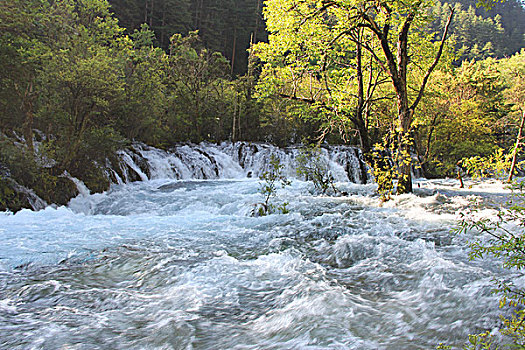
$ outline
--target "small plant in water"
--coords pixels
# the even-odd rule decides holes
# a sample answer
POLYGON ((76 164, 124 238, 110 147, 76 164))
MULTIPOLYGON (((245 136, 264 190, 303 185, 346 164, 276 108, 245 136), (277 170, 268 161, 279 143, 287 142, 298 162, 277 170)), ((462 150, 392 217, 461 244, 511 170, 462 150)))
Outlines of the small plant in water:
POLYGON ((328 166, 321 156, 321 149, 317 146, 309 146, 301 150, 301 151, 296 160, 297 166, 296 170, 298 175, 303 177, 307 181, 309 180, 313 182, 316 191, 324 194, 331 188, 335 194, 338 191, 335 186, 333 177, 329 170, 328 166))
POLYGON ((372 154, 373 164, 373 175, 378 186, 377 192, 380 196, 381 202, 389 201, 394 191, 394 185, 393 181, 396 174, 394 164, 392 164, 387 151, 382 145, 377 145, 372 154))
POLYGON ((275 212, 276 210, 283 214, 290 212, 287 207, 288 203, 285 202, 277 206, 270 202, 271 198, 276 196, 277 190, 277 186, 279 183, 283 189, 286 186, 290 185, 290 182, 283 173, 284 165, 281 164, 278 158, 273 154, 270 159, 269 169, 261 174, 259 177, 262 182, 259 191, 265 198, 264 202, 255 204, 255 208, 253 214, 256 216, 264 216, 275 212))

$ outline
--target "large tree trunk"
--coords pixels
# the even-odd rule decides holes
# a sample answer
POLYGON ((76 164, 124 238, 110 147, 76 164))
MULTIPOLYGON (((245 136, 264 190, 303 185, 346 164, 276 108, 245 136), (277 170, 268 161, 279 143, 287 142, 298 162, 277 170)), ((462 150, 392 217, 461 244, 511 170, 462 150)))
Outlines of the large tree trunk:
POLYGON ((403 76, 404 80, 402 86, 397 92, 398 105, 399 131, 397 136, 398 148, 396 160, 398 167, 399 176, 397 188, 397 193, 400 194, 408 193, 412 192, 412 176, 411 172, 412 164, 411 153, 410 155, 412 141, 410 137, 410 130, 412 123, 412 119, 413 111, 409 108, 408 97, 406 87, 406 76, 403 76))
POLYGON ((411 147, 410 135, 408 131, 401 130, 398 135, 398 148, 397 161, 399 169, 399 175, 397 189, 397 194, 411 193, 413 188, 412 185, 412 176, 411 172, 412 168, 412 161, 410 151, 411 151, 411 147))
MULTIPOLYGON (((454 11, 450 7, 450 13, 439 48, 434 58, 433 63, 429 66, 418 90, 417 97, 410 106, 408 99, 408 88, 407 73, 409 61, 408 45, 410 28, 414 20, 419 8, 415 8, 407 14, 397 36, 397 49, 395 55, 392 49, 389 40, 389 33, 391 28, 389 22, 385 23, 381 28, 372 16, 363 13, 363 19, 369 24, 368 26, 379 40, 385 61, 376 59, 378 63, 389 76, 395 91, 397 99, 399 131, 398 132, 397 158, 399 175, 397 193, 401 194, 412 192, 411 159, 410 152, 411 144, 410 133, 413 119, 413 115, 423 95, 426 85, 431 74, 437 65, 442 54, 449 27, 452 20, 454 11)), ((382 10, 389 16, 392 10, 387 6, 383 6, 382 10)))

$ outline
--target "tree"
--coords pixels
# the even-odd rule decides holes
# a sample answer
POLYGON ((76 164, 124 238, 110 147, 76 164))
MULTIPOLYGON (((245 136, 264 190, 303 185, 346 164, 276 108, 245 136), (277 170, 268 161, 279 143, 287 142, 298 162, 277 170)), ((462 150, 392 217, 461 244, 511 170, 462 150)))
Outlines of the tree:
POLYGON ((64 8, 41 1, 33 0, 29 1, 7 0, 0 3, 0 60, 2 64, 2 69, 0 73, 0 125, 4 131, 11 130, 22 131, 29 153, 33 154, 33 128, 35 108, 36 88, 36 80, 42 63, 49 59, 51 47, 55 45, 54 39, 61 36, 58 27, 63 14, 68 11, 68 5, 64 4, 64 8))
MULTIPOLYGON (((66 46, 53 52, 53 59, 42 64, 42 72, 39 77, 41 105, 38 116, 45 129, 56 137, 58 169, 71 171, 73 167, 78 167, 79 156, 82 148, 89 144, 88 137, 102 136, 96 129, 106 128, 104 135, 109 136, 114 132, 110 130, 114 125, 116 116, 111 110, 123 99, 122 66, 118 56, 118 39, 122 31, 114 18, 110 15, 108 4, 103 1, 85 1, 71 8, 68 24, 74 30, 60 43, 66 46)), ((100 151, 90 155, 85 153, 88 158, 105 153, 100 151)), ((101 146, 99 139, 95 143, 101 146)))
POLYGON ((116 127, 128 140, 139 140, 155 146, 163 146, 169 132, 167 128, 166 111, 167 102, 166 85, 168 66, 168 55, 161 49, 153 46, 154 34, 145 23, 140 30, 136 30, 131 36, 132 40, 122 40, 119 50, 119 60, 118 64, 123 66, 123 90, 124 98, 116 107, 115 113, 118 117, 116 121, 116 127))
MULTIPOLYGON (((260 57, 267 62, 276 62, 275 66, 290 68, 292 75, 295 67, 300 67, 305 58, 316 58, 311 53, 311 46, 304 47, 305 36, 309 35, 318 44, 317 55, 324 56, 323 52, 354 41, 358 49, 366 50, 373 60, 388 77, 390 86, 394 92, 397 106, 397 135, 400 175, 398 186, 398 193, 412 192, 410 150, 410 134, 415 111, 423 96, 426 85, 432 73, 437 66, 442 55, 454 10, 451 9, 440 40, 428 43, 432 36, 422 30, 428 19, 426 11, 432 3, 419 0, 405 2, 393 0, 378 3, 366 0, 352 1, 324 1, 268 0, 266 4, 265 15, 270 33, 270 41, 268 45, 260 45, 260 57), (288 47, 292 54, 289 58, 285 55, 280 61, 276 54, 280 54, 282 47, 288 47)), ((314 90, 322 81, 312 77, 314 90)), ((339 54, 351 57, 351 53, 343 48, 339 54)), ((317 61, 318 66, 324 65, 324 61, 317 61)), ((267 65, 265 70, 270 71, 273 67, 267 65)), ((345 90, 342 85, 339 90, 345 90)))
MULTIPOLYGON (((473 0, 455 0, 461 4, 463 9, 467 9, 470 7, 475 7, 475 12, 477 16, 481 16, 484 20, 489 19, 495 19, 499 17, 499 21, 504 30, 502 41, 499 43, 502 50, 495 53, 497 58, 507 57, 520 51, 525 45, 525 23, 523 19, 525 15, 525 7, 523 1, 519 0, 509 0, 503 1, 485 0, 481 1, 473 0)), ((485 27, 485 32, 471 33, 476 37, 485 37, 489 34, 493 33, 493 28, 489 28, 485 27)))
POLYGON ((504 92, 505 99, 511 106, 511 120, 519 120, 517 124, 517 133, 515 144, 512 153, 512 161, 508 179, 509 183, 511 181, 513 176, 516 165, 518 153, 521 150, 523 134, 523 130, 525 122, 525 49, 522 49, 521 52, 507 59, 500 60, 500 65, 505 81, 507 87, 504 92))
POLYGON ((198 31, 204 45, 208 50, 221 52, 223 56, 229 59, 230 63, 230 73, 235 74, 242 74, 246 72, 248 64, 248 57, 247 50, 252 42, 256 42, 264 38, 265 34, 260 22, 262 0, 201 0, 192 2, 192 12, 194 15, 192 30, 198 31))
POLYGON ((291 183, 283 173, 284 167, 276 156, 272 154, 268 164, 268 169, 261 174, 258 179, 262 180, 259 191, 264 196, 264 203, 256 203, 254 211, 254 215, 258 216, 262 216, 274 213, 277 208, 282 214, 288 214, 287 201, 278 206, 270 202, 271 198, 275 197, 277 193, 277 185, 280 184, 282 189, 291 183))
MULTIPOLYGON (((461 3, 454 3, 454 20, 451 24, 450 29, 451 41, 458 52, 457 63, 461 63, 461 61, 474 59, 478 60, 490 57, 502 57, 507 54, 507 50, 505 36, 505 31, 501 23, 502 18, 499 14, 492 17, 485 18, 477 14, 473 5, 469 6, 463 9, 461 3)), ((439 31, 446 23, 449 13, 449 5, 445 3, 437 3, 432 9, 432 13, 435 18, 430 25, 431 31, 439 31)))
POLYGON ((374 94, 380 84, 384 83, 385 79, 378 66, 371 62, 371 57, 364 50, 360 43, 366 34, 363 29, 356 29, 351 38, 344 38, 346 34, 330 28, 322 28, 319 23, 298 26, 292 20, 287 26, 281 26, 279 19, 286 15, 293 19, 293 13, 274 11, 266 14, 270 30, 280 34, 270 36, 270 43, 259 43, 253 51, 267 63, 258 84, 259 96, 267 98, 278 96, 304 106, 299 110, 303 119, 321 120, 323 124, 323 134, 327 135, 334 130, 340 130, 345 140, 355 129, 364 152, 367 156, 371 149, 371 139, 369 133, 370 116, 375 99, 374 94))
POLYGON ((33 189, 38 195, 51 203, 65 204, 76 192, 74 184, 62 175, 64 170, 85 180, 94 175, 90 184, 94 190, 106 190, 108 183, 96 164, 104 164, 106 155, 114 151, 121 138, 111 127, 115 117, 110 111, 119 99, 119 90, 120 65, 117 58, 118 44, 122 30, 110 14, 107 2, 100 0, 86 0, 82 1, 62 0, 53 2, 34 0, 26 1, 8 0, 1 3, 0 20, 0 53, 3 65, 0 75, 0 117, 3 135, 8 136, 2 144, 2 167, 9 169, 5 184, 19 184, 33 189), (37 147, 33 143, 33 137, 39 142, 37 147), (39 130, 35 138, 34 129, 39 130), (25 136, 16 140, 20 134, 25 136))
POLYGON ((213 53, 202 47, 196 31, 184 38, 178 34, 174 35, 171 40, 167 84, 169 103, 168 110, 171 126, 176 136, 187 141, 199 142, 205 139, 212 139, 217 134, 221 117, 229 111, 223 106, 228 64, 225 58, 218 52, 213 53))
POLYGON ((416 150, 425 177, 455 176, 458 162, 464 158, 478 156, 486 157, 493 153, 498 147, 506 149, 508 145, 504 132, 506 128, 503 119, 509 109, 505 106, 504 91, 505 87, 498 61, 491 59, 475 62, 464 61, 460 67, 446 71, 436 72, 428 93, 421 106, 421 112, 414 122, 415 132, 416 150))
POLYGON ((192 3, 188 0, 110 0, 111 8, 119 20, 120 25, 126 28, 129 34, 140 29, 143 24, 148 25, 155 34, 155 41, 162 49, 168 49, 170 37, 176 33, 187 33, 191 28, 192 22, 190 8, 192 3))
POLYGON ((320 147, 313 145, 312 146, 308 146, 301 149, 299 154, 296 158, 296 165, 297 163, 296 171, 298 175, 303 177, 305 180, 313 182, 316 191, 320 191, 323 195, 331 188, 334 194, 339 193, 334 184, 335 180, 330 172, 329 167, 323 155, 320 147))
MULTIPOLYGON (((450 8, 450 13, 443 32, 442 38, 436 51, 434 59, 426 69, 423 78, 416 90, 416 95, 413 101, 409 101, 408 71, 414 60, 409 58, 409 43, 416 43, 421 39, 410 35, 411 26, 423 16, 422 12, 428 4, 421 1, 417 1, 406 3, 394 1, 390 4, 371 5, 372 14, 367 11, 358 10, 357 15, 363 21, 361 25, 371 30, 380 42, 383 59, 374 54, 376 61, 389 76, 396 94, 397 102, 398 136, 398 145, 400 153, 399 165, 400 169, 400 176, 398 184, 398 193, 412 192, 410 146, 409 134, 411 130, 415 111, 423 95, 426 85, 431 74, 437 65, 442 54, 445 42, 454 11, 450 8), (395 40, 396 54, 393 53, 393 45, 390 40, 390 29, 397 26, 397 39, 395 40)), ((373 52, 372 47, 368 50, 373 52)))

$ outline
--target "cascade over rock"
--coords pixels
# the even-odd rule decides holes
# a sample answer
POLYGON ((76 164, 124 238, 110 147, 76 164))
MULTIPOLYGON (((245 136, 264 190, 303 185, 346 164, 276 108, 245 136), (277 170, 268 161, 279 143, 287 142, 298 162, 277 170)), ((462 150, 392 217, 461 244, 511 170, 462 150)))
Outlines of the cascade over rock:
MULTIPOLYGON (((301 153, 301 148, 296 146, 280 148, 268 144, 243 142, 224 142, 219 145, 205 142, 198 144, 181 144, 166 151, 137 142, 108 159, 103 167, 106 174, 107 183, 121 184, 156 179, 235 179, 257 177, 269 169, 271 157, 276 156, 284 167, 285 175, 289 178, 296 178, 297 158, 301 153)), ((65 205, 76 195, 91 192, 82 181, 66 174, 59 176, 51 197, 40 198, 34 191, 19 184, 4 170, 0 191, 4 187, 14 195, 10 206, 0 205, 0 210, 10 210, 15 212, 23 208, 41 210, 49 204, 65 205)), ((358 184, 365 184, 373 181, 359 148, 348 146, 323 146, 320 151, 321 159, 336 182, 350 182, 358 184)))
MULTIPOLYGON (((296 160, 301 151, 300 147, 279 148, 268 144, 241 142, 224 142, 219 145, 208 143, 203 143, 196 145, 187 144, 174 147, 168 151, 162 150, 139 143, 135 143, 129 148, 120 152, 120 164, 112 169, 108 177, 117 183, 129 182, 152 179, 229 179, 251 177, 257 177, 268 169, 272 155, 278 158, 284 166, 285 174, 291 178, 296 177, 296 160)), ((321 148, 321 155, 331 174, 336 181, 364 184, 373 181, 359 148, 348 146, 329 146, 321 148)))
POLYGON ((43 209, 47 206, 47 203, 32 190, 26 187, 21 185, 16 181, 10 177, 1 178, 0 190, 5 192, 7 191, 12 194, 8 198, 9 200, 4 203, 0 203, 0 211, 9 210, 15 212, 23 208, 29 208, 36 211, 43 209))

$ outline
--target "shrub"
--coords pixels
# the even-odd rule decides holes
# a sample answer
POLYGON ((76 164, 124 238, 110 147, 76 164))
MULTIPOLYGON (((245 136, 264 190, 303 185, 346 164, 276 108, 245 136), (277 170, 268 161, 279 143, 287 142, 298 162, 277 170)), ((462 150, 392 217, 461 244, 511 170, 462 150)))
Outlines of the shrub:
POLYGON ((280 182, 282 188, 291 184, 290 182, 283 173, 284 165, 281 164, 278 158, 274 155, 271 155, 270 161, 268 170, 262 173, 259 177, 262 182, 259 191, 264 197, 264 203, 257 203, 253 214, 256 216, 262 216, 274 213, 277 209, 280 213, 285 214, 289 212, 287 207, 288 203, 285 202, 277 206, 270 202, 271 198, 276 196, 277 186, 280 182))
POLYGON ((322 156, 320 148, 317 146, 309 146, 302 149, 296 160, 297 166, 296 170, 298 175, 303 177, 306 180, 312 181, 316 190, 324 194, 331 188, 335 194, 338 192, 334 183, 334 179, 329 170, 328 165, 322 156))
MULTIPOLYGON (((501 207, 496 219, 476 218, 472 213, 464 215, 457 233, 473 232, 489 236, 488 240, 477 239, 469 243, 471 260, 492 256, 500 261, 505 269, 522 271, 525 267, 525 183, 514 183, 512 187, 515 193, 514 200, 501 207), (509 228, 509 224, 513 224, 514 228, 509 228)), ((525 348, 525 289, 521 286, 516 285, 513 281, 495 281, 495 291, 501 295, 500 307, 509 309, 510 316, 500 316, 503 326, 500 332, 510 338, 512 342, 511 348, 525 348)), ((492 349, 497 348, 491 335, 487 333, 469 336, 469 344, 467 349, 492 349)))

